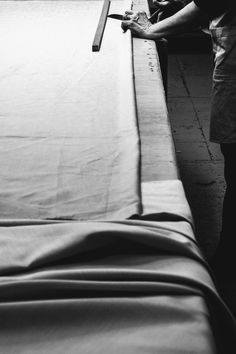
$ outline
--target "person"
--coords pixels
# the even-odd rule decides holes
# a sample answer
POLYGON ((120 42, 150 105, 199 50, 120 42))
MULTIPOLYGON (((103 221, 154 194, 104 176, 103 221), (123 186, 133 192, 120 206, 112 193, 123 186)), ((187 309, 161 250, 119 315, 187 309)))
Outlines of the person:
MULTIPOLYGON (((166 18, 171 16, 187 5, 187 4, 191 2, 193 0, 153 0, 153 3, 158 10, 156 15, 154 18, 156 17, 156 22, 160 21, 166 18)), ((208 22, 207 17, 205 23, 204 20, 199 28, 199 29, 208 34, 209 34, 208 27, 208 22)))
POLYGON ((185 6, 190 2, 193 0, 153 0, 153 3, 155 7, 159 10, 157 13, 157 21, 160 21, 166 18, 171 16, 177 12, 185 6))
POLYGON ((226 189, 223 202, 222 221, 222 226, 220 238, 216 251, 213 257, 209 262, 215 272, 216 278, 219 283, 219 287, 224 295, 230 282, 229 280, 233 275, 236 264, 236 226, 235 228, 236 216, 235 208, 236 200, 236 4, 235 0, 193 0, 173 15, 153 24, 145 22, 145 26, 139 20, 139 15, 125 14, 126 18, 122 23, 122 28, 129 29, 133 35, 141 38, 157 40, 163 38, 167 38, 173 34, 182 33, 200 26, 208 21, 209 25, 209 29, 212 39, 212 45, 214 56, 214 65, 211 106, 210 129, 210 141, 219 144, 224 158, 224 176, 226 184, 226 189))

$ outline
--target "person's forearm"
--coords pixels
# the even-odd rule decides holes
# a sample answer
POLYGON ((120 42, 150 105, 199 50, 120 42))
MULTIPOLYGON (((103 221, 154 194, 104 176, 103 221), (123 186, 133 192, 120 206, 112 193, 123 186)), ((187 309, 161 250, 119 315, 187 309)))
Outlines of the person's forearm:
POLYGON ((174 34, 184 33, 193 28, 199 26, 202 20, 202 13, 199 9, 194 2, 191 2, 182 9, 173 15, 157 23, 152 25, 149 29, 149 33, 150 37, 148 38, 159 39, 164 37, 168 37, 174 34))

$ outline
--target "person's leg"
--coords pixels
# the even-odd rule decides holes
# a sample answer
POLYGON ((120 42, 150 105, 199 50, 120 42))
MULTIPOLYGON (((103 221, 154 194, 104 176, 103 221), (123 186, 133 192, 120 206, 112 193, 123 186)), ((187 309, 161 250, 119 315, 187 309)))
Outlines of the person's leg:
POLYGON ((218 249, 223 248, 222 251, 227 251, 228 255, 235 254, 236 248, 236 143, 232 144, 221 144, 221 150, 224 157, 224 176, 226 184, 226 189, 223 203, 222 220, 222 229, 221 236, 218 249))
POLYGON ((217 278, 219 282, 224 282, 228 280, 236 269, 236 143, 234 144, 221 144, 221 150, 224 157, 224 176, 226 184, 226 189, 224 197, 222 215, 222 229, 219 242, 215 253, 210 263, 217 278))
POLYGON ((236 314, 236 310, 234 298, 235 298, 236 261, 236 143, 234 144, 221 144, 221 150, 224 157, 224 176, 226 184, 226 189, 223 203, 222 220, 222 230, 219 243, 215 254, 212 260, 211 265, 216 278, 219 292, 222 297, 233 313, 236 314))

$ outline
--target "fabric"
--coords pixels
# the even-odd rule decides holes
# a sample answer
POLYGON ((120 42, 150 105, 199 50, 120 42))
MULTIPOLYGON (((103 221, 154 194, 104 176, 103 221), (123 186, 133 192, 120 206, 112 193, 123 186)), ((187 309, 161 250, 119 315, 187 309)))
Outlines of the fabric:
POLYGON ((192 236, 187 222, 154 222, 137 220, 127 220, 123 222, 56 222, 35 225, 31 222, 22 226, 0 226, 0 308, 1 326, 0 335, 1 349, 4 354, 13 353, 72 353, 128 353, 192 353, 196 354, 235 353, 234 333, 235 327, 234 321, 227 308, 218 296, 204 260, 192 236))
POLYGON ((231 11, 220 16, 211 21, 210 30, 212 36, 214 53, 215 55, 215 66, 213 76, 213 89, 211 115, 210 130, 210 141, 218 143, 236 143, 236 60, 236 10, 232 9, 231 11))
POLYGON ((183 220, 188 221, 194 227, 194 223, 191 211, 185 193, 183 186, 182 181, 178 180, 162 180, 160 181, 143 182, 141 185, 142 205, 142 213, 139 217, 143 219, 154 220, 180 221, 183 220))
MULTIPOLYGON (((131 36, 122 34, 119 21, 107 20, 100 52, 92 52, 92 44, 104 1, 52 1, 0 1, 0 46, 1 50, 0 63, 0 117, 1 121, 0 144, 1 179, 0 188, 0 218, 63 219, 91 220, 96 219, 124 219, 140 212, 139 177, 139 139, 137 129, 135 100, 133 82, 131 36)), ((130 1, 118 0, 111 3, 110 12, 121 12, 130 7, 130 1)))

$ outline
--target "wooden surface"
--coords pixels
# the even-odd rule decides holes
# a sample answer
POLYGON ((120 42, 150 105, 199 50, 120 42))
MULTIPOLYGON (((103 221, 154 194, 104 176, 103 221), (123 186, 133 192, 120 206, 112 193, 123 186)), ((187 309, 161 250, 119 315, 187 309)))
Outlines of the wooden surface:
POLYGON ((103 6, 101 14, 97 28, 92 46, 92 52, 99 51, 101 46, 102 40, 103 35, 107 19, 107 17, 110 5, 110 0, 104 0, 103 6))
MULTIPOLYGON (((155 42, 151 40, 145 40, 137 38, 133 38, 133 48, 136 98, 137 102, 137 110, 141 143, 141 157, 142 155, 141 169, 142 181, 149 181, 175 179, 179 178, 174 146, 168 114, 162 77, 159 59, 156 48, 155 42)), ((146 0, 134 0, 133 11, 140 11, 144 10, 149 13, 146 0)))

